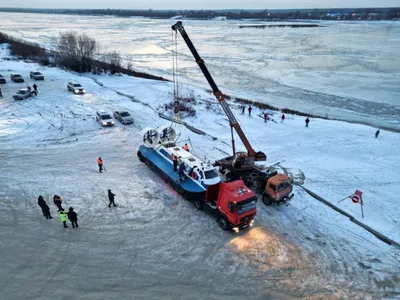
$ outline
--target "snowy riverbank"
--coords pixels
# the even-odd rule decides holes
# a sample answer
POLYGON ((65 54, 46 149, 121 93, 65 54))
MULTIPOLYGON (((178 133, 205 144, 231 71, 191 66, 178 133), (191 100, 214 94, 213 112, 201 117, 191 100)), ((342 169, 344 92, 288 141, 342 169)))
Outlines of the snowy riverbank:
MULTIPOLYGON (((211 217, 196 210, 137 159, 136 152, 142 138, 137 133, 144 127, 156 127, 166 123, 157 116, 157 107, 171 100, 172 88, 170 83, 120 76, 79 76, 61 70, 18 61, 5 61, 0 59, 0 71, 8 80, 10 72, 20 72, 26 79, 26 84, 8 83, 1 86, 4 96, 0 101, 0 219, 1 259, 0 286, 6 299, 33 297, 51 299, 67 293, 72 297, 84 299, 93 298, 122 299, 128 295, 153 299, 254 299, 277 298, 372 299, 399 296, 400 258, 399 250, 384 243, 312 198, 299 188, 295 188, 295 197, 289 206, 267 207, 259 200, 255 227, 239 235, 222 232, 211 217), (58 219, 46 221, 42 216, 35 200, 40 193, 51 203, 50 198, 54 193, 63 196, 66 207, 73 206, 80 217, 80 231, 64 230, 58 219), (129 109, 135 120, 134 126, 117 125, 111 128, 102 128, 94 120, 95 110, 103 108, 111 112, 117 108, 129 109), (29 70, 41 69, 46 79, 39 83, 39 96, 22 101, 12 100, 12 94, 20 88, 33 83, 29 78, 29 70), (66 82, 71 79, 79 81, 87 92, 84 96, 67 92, 66 82), (107 208, 106 192, 109 187, 117 194, 116 201, 119 206, 114 210, 107 208), (102 156, 108 171, 102 174, 97 173, 96 158, 102 156)), ((304 118, 287 114, 284 124, 279 123, 280 115, 271 113, 272 121, 266 125, 253 109, 253 117, 243 116, 235 109, 237 117, 254 148, 266 152, 269 164, 285 170, 298 182, 335 203, 358 189, 364 192, 365 223, 400 241, 399 219, 400 213, 399 152, 400 135, 385 131, 375 140, 372 127, 312 118, 309 129, 304 126, 304 118)), ((182 93, 193 93, 198 101, 197 116, 184 120, 219 139, 215 141, 208 137, 196 135, 182 127, 182 139, 190 137, 197 155, 205 155, 212 160, 231 152, 229 123, 214 98, 202 89, 187 85, 182 93)), ((340 207, 361 218, 359 207, 348 200, 340 203, 340 207)))

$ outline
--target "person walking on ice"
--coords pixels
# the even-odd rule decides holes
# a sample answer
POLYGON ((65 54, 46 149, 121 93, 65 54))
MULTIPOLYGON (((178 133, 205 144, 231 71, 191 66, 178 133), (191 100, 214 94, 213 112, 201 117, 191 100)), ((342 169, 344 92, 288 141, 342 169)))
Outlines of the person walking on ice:
POLYGON ((38 85, 37 87, 36 83, 33 84, 34 93, 37 97, 38 91, 38 85))
POLYGON ((377 130, 375 134, 375 138, 377 138, 379 136, 380 132, 380 130, 377 130))
POLYGON ((99 172, 102 173, 103 167, 103 162, 101 157, 98 157, 98 162, 97 160, 99 168, 99 172))
POLYGON ((308 117, 307 117, 305 121, 306 125, 307 129, 310 121, 308 117))
POLYGON ((248 113, 251 118, 251 116, 252 106, 250 105, 248 109, 248 113))
POLYGON ((267 123, 268 121, 268 114, 266 113, 264 113, 264 122, 267 123))
POLYGON ((58 213, 59 213, 60 217, 60 220, 63 222, 64 228, 68 228, 68 227, 66 223, 67 219, 67 213, 63 210, 65 209, 60 209, 58 213))
POLYGON ((43 216, 46 217, 46 212, 45 214, 44 206, 45 202, 42 196, 40 195, 39 194, 38 200, 38 204, 42 210, 43 216))
POLYGON ((108 189, 108 197, 110 202, 109 203, 108 207, 112 207, 111 206, 112 203, 115 208, 117 206, 114 201, 114 198, 116 194, 112 193, 110 189, 108 189))
POLYGON ((44 208, 42 208, 45 215, 46 219, 52 219, 52 217, 50 213, 50 208, 44 200, 43 203, 44 201, 43 207, 44 208))
POLYGON ((68 219, 69 219, 71 223, 73 228, 78 228, 79 226, 77 222, 78 218, 77 219, 77 214, 74 210, 73 207, 70 207, 68 213, 67 212, 68 219))
POLYGON ((282 113, 281 122, 282 123, 284 123, 285 117, 284 113, 283 115, 282 113))

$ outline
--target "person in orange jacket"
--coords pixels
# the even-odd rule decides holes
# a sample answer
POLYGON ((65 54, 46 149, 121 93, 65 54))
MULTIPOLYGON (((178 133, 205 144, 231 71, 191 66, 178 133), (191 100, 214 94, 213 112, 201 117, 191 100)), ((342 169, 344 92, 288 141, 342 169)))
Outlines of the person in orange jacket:
POLYGON ((189 147, 187 143, 186 142, 183 148, 185 150, 189 152, 189 147))
POLYGON ((103 167, 103 162, 101 157, 99 157, 98 160, 99 172, 102 173, 103 167))

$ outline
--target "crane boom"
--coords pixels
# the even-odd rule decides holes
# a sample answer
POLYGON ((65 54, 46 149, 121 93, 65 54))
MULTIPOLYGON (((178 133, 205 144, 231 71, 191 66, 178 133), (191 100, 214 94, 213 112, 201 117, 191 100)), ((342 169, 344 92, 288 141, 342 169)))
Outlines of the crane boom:
POLYGON ((229 120, 230 126, 234 128, 239 137, 246 148, 249 156, 250 157, 254 158, 254 161, 266 161, 266 155, 262 152, 256 152, 252 147, 246 136, 240 126, 235 116, 227 103, 223 94, 219 89, 207 68, 203 59, 202 59, 194 46, 185 30, 181 21, 179 21, 174 25, 172 26, 172 30, 179 31, 181 35, 195 59, 196 63, 197 63, 208 82, 215 96, 223 109, 229 120))

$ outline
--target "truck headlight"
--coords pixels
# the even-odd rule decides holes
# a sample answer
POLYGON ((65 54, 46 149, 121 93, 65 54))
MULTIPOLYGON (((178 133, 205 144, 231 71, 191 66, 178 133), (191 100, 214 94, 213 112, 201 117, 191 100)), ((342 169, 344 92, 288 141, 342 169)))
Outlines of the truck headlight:
POLYGON ((107 125, 107 123, 106 122, 102 122, 102 125, 107 125))
POLYGON ((232 231, 233 230, 236 234, 237 233, 239 232, 239 228, 237 227, 233 227, 232 231))
POLYGON ((254 221, 253 219, 249 224, 251 227, 253 225, 254 221))

